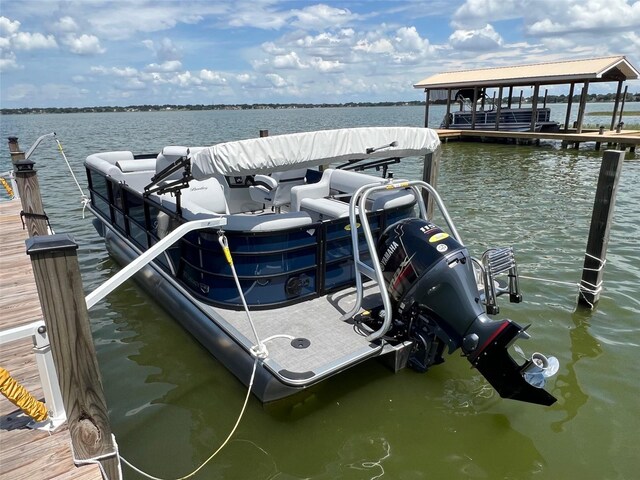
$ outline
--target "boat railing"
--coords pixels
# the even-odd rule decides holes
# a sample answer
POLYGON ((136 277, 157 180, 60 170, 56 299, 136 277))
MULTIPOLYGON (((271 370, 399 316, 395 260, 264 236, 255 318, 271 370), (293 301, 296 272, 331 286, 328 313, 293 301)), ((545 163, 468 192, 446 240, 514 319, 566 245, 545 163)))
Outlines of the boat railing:
POLYGON ((159 255, 164 252, 180 239, 190 232, 215 227, 223 227, 227 222, 226 218, 221 216, 219 217, 190 221, 179 226, 172 231, 165 237, 160 240, 121 270, 95 290, 86 296, 87 309, 91 308, 97 303, 131 277, 151 262, 159 255))
POLYGON ((368 197, 375 192, 409 188, 413 191, 418 203, 420 218, 428 220, 427 209, 420 190, 424 189, 432 196, 446 223, 453 237, 462 245, 462 240, 441 198, 437 192, 431 185, 423 181, 416 180, 412 181, 405 181, 391 182, 384 184, 370 184, 360 187, 351 198, 349 205, 349 218, 352 243, 356 285, 356 299, 352 310, 342 316, 343 320, 351 318, 361 309, 364 292, 362 274, 374 282, 379 288, 383 304, 381 315, 383 319, 383 324, 378 330, 369 334, 367 340, 372 341, 381 337, 390 329, 392 322, 392 309, 379 260, 375 243, 367 216, 366 207, 368 197), (365 237, 372 265, 368 265, 360 259, 358 235, 358 213, 361 227, 365 237))

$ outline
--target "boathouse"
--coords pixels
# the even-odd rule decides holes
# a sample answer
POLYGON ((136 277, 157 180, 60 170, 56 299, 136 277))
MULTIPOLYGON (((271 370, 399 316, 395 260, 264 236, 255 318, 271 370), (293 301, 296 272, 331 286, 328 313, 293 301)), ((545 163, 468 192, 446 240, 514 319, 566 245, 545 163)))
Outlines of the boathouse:
MULTIPOLYGON (((459 101, 461 110, 465 99, 471 102, 471 108, 466 117, 467 128, 473 130, 503 130, 514 117, 505 115, 505 111, 516 112, 522 110, 522 89, 519 96, 514 99, 514 89, 518 87, 533 87, 531 108, 527 108, 526 124, 520 130, 538 131, 544 123, 542 115, 546 109, 547 89, 543 97, 543 106, 539 107, 541 87, 553 85, 569 85, 568 101, 564 125, 556 125, 556 131, 581 133, 582 129, 589 84, 599 82, 617 82, 617 89, 613 112, 611 119, 610 130, 616 128, 616 117, 621 118, 628 86, 622 92, 624 81, 639 79, 640 73, 624 56, 609 56, 605 57, 533 64, 439 73, 415 83, 414 88, 422 89, 426 92, 425 126, 428 126, 430 103, 439 100, 446 100, 447 111, 441 128, 459 128, 452 124, 452 108, 459 101), (581 87, 577 119, 574 125, 569 125, 575 87, 581 87), (488 89, 494 89, 493 101, 488 98, 487 93, 488 89), (506 94, 506 106, 502 106, 505 92, 506 94), (516 102, 519 108, 512 108, 516 102), (497 89, 497 102, 495 96, 495 89, 497 89)), ((522 124, 522 116, 518 119, 522 124)))

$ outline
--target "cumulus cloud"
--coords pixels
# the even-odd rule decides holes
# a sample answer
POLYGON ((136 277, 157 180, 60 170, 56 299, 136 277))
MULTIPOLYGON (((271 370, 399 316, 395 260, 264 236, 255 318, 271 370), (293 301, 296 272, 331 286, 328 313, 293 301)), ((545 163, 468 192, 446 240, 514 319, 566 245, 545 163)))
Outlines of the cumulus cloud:
POLYGON ((273 87, 278 88, 283 88, 287 86, 288 84, 286 80, 278 74, 273 73, 271 74, 266 74, 265 77, 271 84, 273 87))
POLYGON ((97 36, 85 34, 78 36, 74 34, 68 34, 62 39, 62 43, 68 47, 70 52, 79 55, 93 55, 105 53, 106 49, 101 46, 100 41, 97 36))
POLYGON ((332 7, 325 4, 312 5, 301 10, 296 10, 292 11, 292 17, 294 18, 291 23, 294 26, 306 30, 321 30, 327 28, 333 28, 341 26, 353 20, 354 16, 348 9, 338 8, 332 7))
POLYGON ((449 38, 449 42, 453 48, 461 50, 482 51, 492 50, 499 47, 503 44, 503 39, 494 29, 489 23, 484 28, 473 30, 456 30, 449 38))
POLYGON ((79 26, 72 17, 68 16, 63 16, 59 21, 54 24, 54 29, 59 32, 67 33, 72 32, 76 32, 79 30, 79 26))
POLYGON ((182 67, 182 63, 177 60, 170 60, 172 61, 167 61, 160 64, 153 63, 148 65, 145 69, 145 71, 152 72, 174 72, 179 71, 182 67))
POLYGON ((2 57, 0 57, 0 72, 6 72, 19 69, 19 65, 17 63, 15 55, 12 52, 2 53, 2 57))
POLYGON ((272 67, 278 69, 302 69, 307 67, 300 59, 297 53, 293 51, 283 55, 278 55, 274 57, 271 63, 272 67))
POLYGON ((49 49, 58 47, 57 43, 53 35, 48 35, 46 36, 40 33, 19 32, 11 37, 11 43, 13 47, 19 50, 49 49))
POLYGON ((209 84, 220 85, 225 85, 227 82, 226 78, 221 74, 217 72, 206 69, 202 69, 199 74, 199 78, 204 82, 209 84))
POLYGON ((5 36, 10 36, 16 33, 19 29, 21 25, 19 21, 13 21, 6 17, 0 15, 0 35, 5 36))

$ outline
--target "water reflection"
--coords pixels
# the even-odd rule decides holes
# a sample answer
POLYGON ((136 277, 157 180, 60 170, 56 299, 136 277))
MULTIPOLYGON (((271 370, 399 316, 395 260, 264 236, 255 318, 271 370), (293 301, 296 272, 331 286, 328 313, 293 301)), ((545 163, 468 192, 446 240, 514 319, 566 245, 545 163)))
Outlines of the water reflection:
POLYGON ((589 333, 589 321, 592 316, 592 311, 579 306, 572 316, 574 327, 570 330, 571 352, 571 361, 565 364, 555 380, 555 387, 552 393, 561 400, 556 405, 566 414, 563 419, 550 423, 554 432, 564 431, 566 424, 570 422, 578 415, 578 411, 587 403, 589 396, 581 389, 576 370, 576 365, 583 357, 595 359, 600 356, 602 352, 600 345, 589 333))

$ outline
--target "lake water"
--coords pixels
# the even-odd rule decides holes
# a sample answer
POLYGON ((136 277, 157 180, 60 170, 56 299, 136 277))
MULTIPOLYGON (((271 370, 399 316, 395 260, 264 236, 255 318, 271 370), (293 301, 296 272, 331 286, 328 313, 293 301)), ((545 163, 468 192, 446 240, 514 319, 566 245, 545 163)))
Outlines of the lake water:
MULTIPOLYGON (((640 427, 640 303, 638 299, 640 279, 640 163, 636 154, 625 161, 619 188, 605 274, 605 289, 595 311, 576 309, 577 287, 552 282, 579 282, 601 154, 587 146, 566 150, 551 141, 538 147, 453 142, 444 145, 438 188, 464 240, 477 257, 489 246, 514 245, 521 275, 545 280, 521 279, 524 302, 516 306, 501 302, 501 314, 523 325, 531 323, 531 340, 518 342, 527 353, 538 351, 558 357, 561 369, 547 387, 559 400, 551 408, 500 399, 479 374, 456 353, 424 375, 407 370, 394 374, 373 360, 315 387, 305 398, 263 406, 253 397, 233 441, 195 478, 252 479, 552 479, 631 479, 639 476, 638 443, 640 427)), ((247 390, 137 286, 130 281, 89 312, 113 428, 123 456, 151 474, 173 479, 191 472, 219 446, 233 426, 247 390)), ((261 128, 273 134, 328 128, 373 125, 423 125, 423 107, 383 107, 375 108, 0 116, 2 137, 17 135, 25 151, 38 136, 55 130, 83 187, 87 188, 81 161, 91 152, 124 149, 147 154, 170 144, 201 145, 256 136, 261 128)), ((91 226, 91 218, 83 219, 79 194, 53 141, 47 139, 32 158, 36 161, 46 209, 57 233, 70 232, 80 244, 79 255, 86 292, 93 290, 118 270, 91 226)), ((396 176, 421 177, 418 161, 395 169, 396 176)), ((555 119, 564 120, 565 105, 552 105, 555 119)), ((0 171, 9 169, 9 154, 1 154, 0 171)), ((588 118, 589 123, 609 124, 611 118, 588 118)), ((124 467, 126 479, 143 478, 124 467)), ((439 123, 442 112, 433 113, 433 127, 439 123)), ((595 104, 589 109, 606 110, 607 105, 595 104)), ((626 110, 640 110, 639 105, 627 104, 626 110)))

